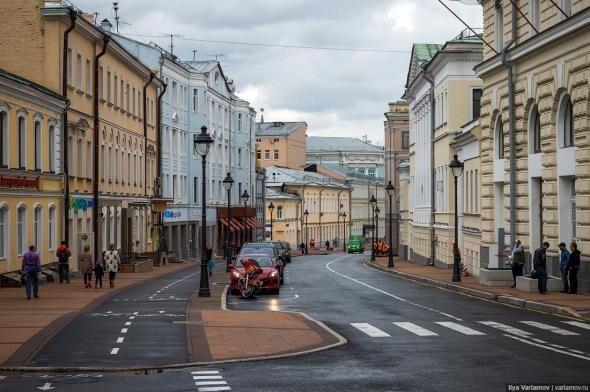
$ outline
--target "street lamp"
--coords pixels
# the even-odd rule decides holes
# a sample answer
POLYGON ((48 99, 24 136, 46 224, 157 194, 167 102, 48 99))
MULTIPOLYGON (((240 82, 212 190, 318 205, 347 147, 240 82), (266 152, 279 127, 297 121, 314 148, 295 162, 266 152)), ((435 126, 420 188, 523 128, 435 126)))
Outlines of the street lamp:
POLYGON ((458 239, 458 202, 457 185, 458 177, 463 173, 464 163, 458 160, 458 157, 455 153, 453 160, 450 162, 449 167, 451 170, 454 177, 455 201, 455 238, 453 251, 454 259, 452 281, 455 282, 461 282, 460 268, 460 264, 461 258, 459 250, 458 239))
POLYGON ((307 256, 308 252, 308 245, 309 241, 308 228, 308 220, 309 212, 307 209, 304 211, 305 223, 305 234, 306 238, 305 247, 305 253, 307 256))
POLYGON ((202 160, 202 212, 201 235, 201 271, 199 293, 199 297, 210 297, 210 293, 208 275, 208 259, 206 245, 207 238, 206 237, 206 183, 205 179, 206 173, 206 158, 213 140, 207 132, 207 127, 202 125, 200 134, 195 134, 193 138, 194 148, 194 156, 200 155, 202 160))
POLYGON ((230 272, 231 257, 229 243, 230 245, 230 232, 231 210, 231 189, 233 185, 234 181, 229 171, 223 181, 223 186, 227 192, 227 223, 225 233, 225 246, 226 268, 226 272, 230 272))
POLYGON ((375 209, 377 202, 377 201, 374 195, 372 195, 370 200, 369 201, 372 208, 372 221, 373 225, 372 230, 371 253, 371 261, 375 261, 375 245, 374 247, 375 241, 375 209))
POLYGON ((271 242, 273 239, 273 216, 272 216, 274 208, 275 208, 274 204, 271 202, 268 208, 270 212, 270 226, 271 224, 270 231, 270 236, 271 242))
POLYGON ((392 218, 393 214, 392 209, 392 198, 395 191, 395 187, 391 184, 390 180, 385 188, 388 194, 389 198, 389 238, 390 244, 388 258, 388 268, 394 268, 393 257, 393 241, 392 222, 392 218))
POLYGON ((379 242, 378 233, 378 219, 380 211, 379 207, 377 206, 375 209, 375 238, 377 243, 379 242))
POLYGON ((246 189, 241 196, 241 200, 244 206, 244 220, 246 223, 247 211, 247 204, 250 196, 249 195, 246 189))
POLYGON ((346 252, 346 219, 347 215, 345 211, 340 215, 343 217, 343 251, 346 252))

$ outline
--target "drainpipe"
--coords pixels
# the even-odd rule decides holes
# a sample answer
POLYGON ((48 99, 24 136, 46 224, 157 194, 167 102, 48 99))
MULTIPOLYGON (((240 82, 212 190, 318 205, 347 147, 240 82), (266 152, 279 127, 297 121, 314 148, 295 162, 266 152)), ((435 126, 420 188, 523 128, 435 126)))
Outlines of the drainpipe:
MULTIPOLYGON (((94 122, 94 143, 93 154, 98 163, 99 151, 99 100, 99 60, 106 52, 110 39, 110 35, 104 34, 102 38, 102 51, 96 55, 94 61, 94 84, 93 88, 94 100, 94 108, 93 112, 94 122)), ((95 164, 93 168, 93 229, 94 233, 93 244, 94 248, 93 252, 94 256, 94 260, 98 260, 99 250, 99 202, 99 165, 95 164)), ((104 163, 104 156, 103 158, 103 165, 104 163)))
MULTIPOLYGON (((147 115, 146 117, 147 109, 147 88, 152 82, 156 75, 152 72, 150 72, 150 76, 148 82, 144 85, 143 90, 143 113, 144 119, 143 123, 144 139, 144 150, 143 152, 144 162, 147 162, 147 139, 148 141, 147 132, 147 115)), ((148 196, 147 195, 147 164, 144 163, 144 195, 148 196)))
MULTIPOLYGON (((70 208, 69 199, 69 173, 68 166, 69 162, 68 157, 68 117, 69 103, 68 106, 64 111, 62 117, 62 150, 63 152, 62 167, 64 182, 64 240, 69 241, 70 234, 69 215, 70 208)), ((68 63, 69 33, 75 28, 77 16, 76 12, 71 8, 69 14, 70 22, 70 26, 64 31, 63 44, 62 75, 62 95, 68 100, 68 75, 67 77, 68 63)))
POLYGON ((436 177, 434 157, 435 151, 435 118, 434 79, 431 73, 425 70, 423 73, 424 77, 430 85, 430 103, 431 109, 430 113, 431 125, 431 144, 430 148, 431 168, 431 200, 430 205, 431 221, 430 230, 431 256, 430 265, 435 266, 436 255, 435 232, 435 183, 436 177))
MULTIPOLYGON (((157 97, 156 120, 156 137, 157 153, 156 176, 158 183, 158 194, 153 196, 162 197, 163 195, 161 173, 162 152, 161 143, 161 121, 162 99, 166 91, 167 85, 162 82, 162 90, 157 97)), ((158 266, 161 262, 161 251, 163 243, 163 229, 163 211, 158 214, 158 233, 159 237, 158 252, 158 266)), ((144 113, 145 118, 143 123, 147 123, 148 120, 144 113)), ((160 74, 162 74, 162 67, 160 69, 160 74)), ((160 66, 162 66, 163 59, 160 66)))
MULTIPOLYGON (((508 60, 508 50, 516 41, 517 24, 516 15, 516 8, 513 1, 511 8, 512 8, 511 15, 512 20, 511 35, 511 39, 503 46, 501 53, 501 60, 503 64, 507 69, 508 94, 509 104, 509 124, 510 170, 509 176, 510 182, 509 186, 510 200, 510 244, 515 243, 515 227, 516 187, 516 169, 515 142, 514 93, 513 68, 512 62, 508 60)), ((498 251, 503 252, 503 249, 498 251)))
POLYGON ((321 239, 322 233, 322 229, 321 224, 323 212, 322 211, 322 193, 325 189, 325 186, 321 186, 319 193, 319 207, 318 232, 319 235, 318 238, 319 247, 321 247, 322 241, 322 237, 321 239))

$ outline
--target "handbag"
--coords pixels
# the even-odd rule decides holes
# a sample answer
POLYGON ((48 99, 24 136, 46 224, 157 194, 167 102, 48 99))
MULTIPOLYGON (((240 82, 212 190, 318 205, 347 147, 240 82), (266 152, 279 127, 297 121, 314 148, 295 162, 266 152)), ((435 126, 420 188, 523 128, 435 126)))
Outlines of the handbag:
POLYGON ((533 269, 534 270, 532 270, 530 275, 531 279, 538 279, 539 275, 537 271, 533 269))

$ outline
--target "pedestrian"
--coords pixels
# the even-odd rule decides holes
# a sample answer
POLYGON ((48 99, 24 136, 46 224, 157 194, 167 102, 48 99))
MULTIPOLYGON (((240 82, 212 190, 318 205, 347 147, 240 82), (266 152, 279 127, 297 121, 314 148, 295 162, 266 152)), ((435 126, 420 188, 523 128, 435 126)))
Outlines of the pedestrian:
POLYGON ((567 248, 565 243, 559 243, 560 257, 560 271, 562 279, 563 285, 563 289, 559 292, 565 293, 569 293, 569 283, 568 279, 569 269, 570 253, 567 248))
POLYGON ((100 262, 96 262, 94 269, 95 275, 95 284, 94 288, 97 289, 98 285, 99 285, 102 290, 103 284, 103 280, 104 270, 103 266, 100 262))
POLYGON ((315 249, 315 241, 312 237, 309 242, 310 244, 310 250, 314 251, 315 249))
POLYGON ((326 240, 325 242, 326 250, 329 251, 330 249, 330 244, 329 240, 326 240))
POLYGON ((569 269, 568 273, 569 279, 569 294, 577 294, 578 283, 577 278, 578 271, 580 268, 581 256, 581 252, 579 251, 575 242, 571 242, 570 245, 571 254, 570 254, 568 267, 569 269))
POLYGON ((305 244, 303 241, 299 246, 301 250, 301 254, 303 255, 305 251, 305 244))
POLYGON ((215 267, 215 261, 213 255, 213 250, 211 246, 209 244, 206 248, 206 256, 208 263, 208 270, 209 276, 211 276, 215 267))
POLYGON ((94 262, 93 257, 90 251, 90 246, 85 244, 82 255, 80 255, 79 264, 79 270, 83 275, 85 288, 91 288, 92 272, 94 268, 94 262))
POLYGON ((60 284, 62 284, 64 280, 69 284, 70 283, 69 268, 69 259, 72 255, 67 245, 66 241, 61 241, 61 244, 56 251, 56 255, 58 259, 58 267, 60 284))
POLYGON ((110 287, 114 289, 114 283, 116 275, 118 268, 120 264, 120 258, 118 252, 115 248, 115 244, 109 244, 109 250, 105 252, 104 258, 105 268, 109 275, 109 279, 110 287))
POLYGON ((140 244, 139 240, 137 240, 133 242, 132 250, 133 256, 133 262, 135 263, 137 256, 140 250, 140 244))
POLYGON ((524 249, 520 240, 518 240, 514 243, 510 259, 512 263, 511 267, 513 278, 513 285, 510 287, 512 288, 516 287, 516 276, 523 276, 523 269, 525 260, 525 256, 524 249))
POLYGON ((534 269, 538 275, 538 291, 542 294, 547 294, 547 286, 546 288, 548 278, 546 266, 546 252, 549 247, 550 246, 548 242, 543 242, 542 246, 534 251, 533 261, 534 269))
POLYGON ((38 291, 38 284, 39 282, 38 275, 41 269, 41 263, 39 255, 36 251, 35 245, 31 245, 28 252, 24 254, 22 261, 22 271, 25 276, 26 294, 28 300, 32 299, 31 298, 31 290, 32 288, 34 298, 39 298, 38 291))

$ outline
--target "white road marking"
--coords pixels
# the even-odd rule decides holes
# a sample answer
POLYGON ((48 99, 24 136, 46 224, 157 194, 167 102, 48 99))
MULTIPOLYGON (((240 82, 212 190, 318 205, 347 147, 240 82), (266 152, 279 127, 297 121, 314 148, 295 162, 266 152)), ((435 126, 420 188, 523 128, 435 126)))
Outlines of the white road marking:
POLYGON ((529 332, 519 329, 515 328, 511 326, 491 321, 481 321, 478 323, 494 328, 498 329, 511 334, 522 336, 532 336, 533 334, 529 332))
POLYGON ((550 346, 561 349, 567 349, 567 347, 565 346, 560 345, 556 344, 550 344, 550 346))
POLYGON ((590 361, 590 357, 580 355, 561 350, 545 345, 538 344, 522 338, 513 335, 505 334, 503 335, 507 337, 524 343, 544 349, 556 352, 585 360, 590 361))
POLYGON ((329 265, 348 256, 342 256, 326 264, 326 268, 335 274, 349 280, 381 293, 397 300, 408 304, 414 306, 437 313, 442 315, 453 319, 457 321, 464 321, 457 317, 426 306, 415 303, 408 300, 372 286, 368 284, 333 270, 329 265))
POLYGON ((367 323, 351 323, 352 326, 358 329, 371 337, 390 337, 390 335, 383 331, 367 323))
POLYGON ((129 326, 133 323, 131 322, 125 322, 124 324, 125 326, 129 326))
POLYGON ((562 335, 565 336, 574 336, 579 335, 578 333, 562 329, 557 327, 542 323, 534 321, 519 321, 524 324, 525 324, 544 330, 552 332, 556 334, 562 335))
POLYGON ((133 315, 137 315, 140 313, 138 312, 133 312, 133 315))
POLYGON ((438 324, 442 326, 453 330, 463 334, 465 335, 474 336, 479 336, 484 335, 486 334, 478 331, 464 326, 453 322, 436 322, 436 324, 438 324))
POLYGON ((114 313, 112 311, 108 311, 106 312, 107 314, 114 313))
POLYGON ((112 355, 116 355, 118 353, 119 349, 120 348, 115 347, 117 348, 113 348, 110 353, 112 355))
POLYGON ((161 314, 166 312, 164 310, 160 310, 159 313, 161 314))
POLYGON ((227 385, 227 382, 225 381, 197 381, 196 380, 195 385, 198 386, 217 385, 227 385))
POLYGON ((575 353, 583 355, 585 354, 585 352, 578 350, 573 349, 569 349, 569 351, 575 353))
POLYGON ((0 375, 0 380, 4 380, 7 376, 4 376, 0 375))
POLYGON ((393 322, 393 324, 401 328, 406 330, 419 336, 438 336, 438 334, 412 323, 408 322, 393 322))
POLYGON ((229 391, 232 389, 228 386, 220 386, 216 387, 200 387, 196 390, 198 390, 198 392, 214 392, 225 391, 229 391))
POLYGON ((192 377, 195 380, 221 380, 224 378, 220 375, 196 375, 192 377))
POLYGON ((590 324, 580 322, 576 321, 561 321, 564 323, 585 329, 586 329, 590 330, 590 324))
POLYGON ((117 343, 123 343, 124 339, 124 337, 118 337, 117 339, 117 343))
POLYGON ((191 371, 191 374, 195 375, 206 374, 219 374, 219 371, 191 371))
POLYGON ((53 389, 55 389, 55 387, 50 386, 53 384, 49 383, 45 383, 43 387, 38 387, 36 388, 44 391, 45 391, 53 389))
POLYGON ((121 333, 125 334, 126 332, 127 334, 128 328, 123 328, 121 331, 121 333))
POLYGON ((547 344, 547 342, 543 340, 535 338, 531 338, 531 340, 536 342, 539 343, 543 344, 547 344))
POLYGON ((130 320, 134 320, 135 318, 135 316, 130 316, 129 318, 130 320))

